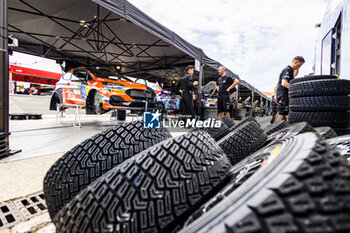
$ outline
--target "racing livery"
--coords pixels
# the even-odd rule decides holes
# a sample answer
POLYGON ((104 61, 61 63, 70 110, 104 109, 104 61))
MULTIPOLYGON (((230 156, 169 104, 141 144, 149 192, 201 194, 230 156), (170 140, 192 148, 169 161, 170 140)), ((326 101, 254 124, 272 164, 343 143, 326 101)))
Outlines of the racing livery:
POLYGON ((146 103, 149 111, 155 109, 156 104, 155 100, 156 94, 153 90, 145 85, 133 82, 127 78, 106 70, 83 67, 78 67, 64 74, 56 84, 55 89, 50 102, 50 110, 55 110, 59 107, 63 108, 80 106, 86 109, 86 114, 101 114, 113 109, 145 110, 146 103))

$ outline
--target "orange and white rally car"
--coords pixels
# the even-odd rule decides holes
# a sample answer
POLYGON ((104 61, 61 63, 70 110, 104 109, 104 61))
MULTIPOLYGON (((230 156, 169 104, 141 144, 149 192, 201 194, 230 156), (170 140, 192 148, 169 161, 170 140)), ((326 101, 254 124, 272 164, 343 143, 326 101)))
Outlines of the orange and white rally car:
POLYGON ((156 107, 156 94, 152 89, 145 85, 133 82, 127 78, 107 70, 83 67, 78 67, 64 74, 56 84, 50 103, 50 110, 56 110, 58 107, 63 108, 80 106, 86 109, 86 114, 101 114, 112 109, 117 109, 144 110, 147 102, 148 110, 154 110, 156 107))

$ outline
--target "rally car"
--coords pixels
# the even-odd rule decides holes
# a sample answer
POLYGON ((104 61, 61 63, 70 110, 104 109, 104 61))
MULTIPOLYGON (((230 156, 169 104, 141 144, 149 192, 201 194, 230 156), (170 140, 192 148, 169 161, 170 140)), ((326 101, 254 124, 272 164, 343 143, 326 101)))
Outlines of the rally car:
POLYGON ((148 110, 154 110, 156 107, 156 94, 154 90, 145 85, 133 82, 127 78, 119 75, 107 70, 83 67, 78 67, 64 74, 56 84, 55 89, 50 102, 50 110, 56 110, 58 106, 62 108, 81 106, 81 107, 86 108, 86 114, 102 114, 112 109, 117 109, 144 110, 147 102, 148 110))

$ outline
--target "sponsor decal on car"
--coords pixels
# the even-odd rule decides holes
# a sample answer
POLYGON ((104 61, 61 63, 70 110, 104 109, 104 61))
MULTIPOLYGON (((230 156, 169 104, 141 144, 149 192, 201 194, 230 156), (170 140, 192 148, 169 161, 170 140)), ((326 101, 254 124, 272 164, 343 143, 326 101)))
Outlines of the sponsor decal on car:
POLYGON ((119 94, 123 95, 125 93, 124 90, 112 89, 111 90, 111 94, 119 94))

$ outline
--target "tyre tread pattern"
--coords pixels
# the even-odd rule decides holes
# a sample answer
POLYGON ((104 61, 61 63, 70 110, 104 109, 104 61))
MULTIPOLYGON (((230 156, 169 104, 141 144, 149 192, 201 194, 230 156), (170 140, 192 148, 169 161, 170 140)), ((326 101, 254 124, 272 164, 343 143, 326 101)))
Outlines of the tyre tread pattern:
POLYGON ((314 75, 312 76, 307 76, 293 79, 290 83, 291 85, 302 82, 318 80, 333 80, 337 79, 337 76, 331 75, 314 75))
POLYGON ((290 98, 310 96, 329 96, 348 95, 350 92, 350 80, 315 80, 313 81, 299 82, 291 85, 289 91, 289 96, 290 98))
POLYGON ((289 106, 291 111, 317 111, 315 112, 321 111, 319 112, 326 111, 345 111, 350 110, 350 97, 348 96, 313 96, 309 97, 302 97, 294 98, 290 99, 290 101, 289 106))
POLYGON ((345 128, 348 126, 349 122, 349 118, 350 114, 347 112, 297 112, 291 111, 289 114, 289 123, 292 123, 303 122, 303 121, 307 122, 314 127, 323 126, 329 126, 333 128, 345 128))
POLYGON ((230 130, 226 124, 220 119, 216 119, 219 121, 221 121, 221 127, 205 127, 192 129, 190 132, 200 130, 200 131, 204 131, 208 133, 209 135, 213 137, 215 141, 217 141, 219 140, 227 134, 230 130))
POLYGON ((247 156, 260 149, 264 144, 267 139, 267 137, 260 127, 258 123, 254 121, 248 121, 241 125, 237 128, 228 134, 223 138, 217 142, 219 145, 227 155, 233 165, 237 163, 243 159, 247 156))
POLYGON ((227 116, 223 116, 222 118, 221 116, 221 119, 228 127, 229 128, 233 127, 235 124, 233 120, 231 120, 233 119, 227 116))
POLYGON ((334 138, 332 137, 337 137, 337 135, 335 131, 330 127, 317 127, 315 128, 314 128, 318 134, 324 138, 325 139, 334 138))
POLYGON ((189 216, 190 212, 202 205, 204 201, 227 177, 231 165, 225 154, 208 133, 197 130, 162 142, 138 154, 117 166, 88 186, 69 202, 56 216, 53 221, 58 232, 171 232, 181 220, 189 216))
MULTIPOLYGON (((283 182, 278 181, 278 177, 270 180, 266 187, 261 187, 258 193, 254 194, 250 201, 242 204, 242 207, 234 208, 225 212, 227 206, 220 205, 215 206, 217 211, 220 207, 222 212, 216 211, 217 215, 212 216, 208 214, 199 218, 200 224, 196 226, 197 230, 208 225, 206 232, 215 232, 208 227, 214 227, 214 224, 210 225, 211 218, 215 218, 215 226, 225 230, 222 232, 238 232, 242 233, 255 232, 293 232, 298 233, 325 232, 350 232, 350 208, 349 204, 350 196, 350 164, 343 158, 331 147, 322 140, 315 143, 307 156, 301 158, 297 156, 287 167, 280 172, 281 177, 284 177, 283 182)), ((197 231, 192 229, 190 224, 189 228, 185 228, 182 232, 192 233, 197 231)))
POLYGON ((44 193, 50 216, 52 217, 81 190, 87 186, 99 177, 114 167, 127 159, 153 145, 172 137, 168 129, 144 129, 143 125, 141 121, 134 121, 110 128, 84 141, 70 150, 59 159, 55 163, 48 171, 44 179, 44 193))
POLYGON ((281 129, 288 127, 289 125, 286 121, 282 120, 284 121, 279 121, 272 124, 266 127, 263 132, 267 135, 269 135, 275 132, 276 132, 281 129))

